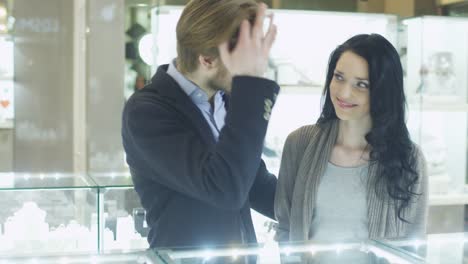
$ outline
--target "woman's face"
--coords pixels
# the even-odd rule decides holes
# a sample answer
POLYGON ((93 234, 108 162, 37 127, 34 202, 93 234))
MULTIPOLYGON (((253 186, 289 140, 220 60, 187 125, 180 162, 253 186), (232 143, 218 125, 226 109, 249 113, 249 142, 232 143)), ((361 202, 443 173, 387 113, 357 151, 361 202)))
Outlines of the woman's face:
POLYGON ((370 88, 368 64, 366 60, 358 55, 350 51, 347 51, 342 54, 337 63, 330 85, 330 95, 337 117, 342 120, 348 121, 355 120, 370 119, 370 88))

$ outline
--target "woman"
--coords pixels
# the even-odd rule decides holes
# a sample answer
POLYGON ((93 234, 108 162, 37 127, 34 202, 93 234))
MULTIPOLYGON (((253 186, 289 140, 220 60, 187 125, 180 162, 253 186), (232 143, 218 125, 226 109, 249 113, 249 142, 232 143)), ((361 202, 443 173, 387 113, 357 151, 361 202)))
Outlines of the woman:
POLYGON ((282 241, 303 241, 307 240, 332 241, 357 240, 371 238, 412 238, 425 236, 427 201, 427 177, 424 158, 418 147, 411 142, 405 122, 405 100, 402 68, 397 51, 384 37, 376 34, 353 36, 333 52, 330 59, 324 91, 325 101, 321 115, 316 125, 303 127, 288 135, 284 149, 275 201, 275 213, 278 221, 277 240, 282 241))

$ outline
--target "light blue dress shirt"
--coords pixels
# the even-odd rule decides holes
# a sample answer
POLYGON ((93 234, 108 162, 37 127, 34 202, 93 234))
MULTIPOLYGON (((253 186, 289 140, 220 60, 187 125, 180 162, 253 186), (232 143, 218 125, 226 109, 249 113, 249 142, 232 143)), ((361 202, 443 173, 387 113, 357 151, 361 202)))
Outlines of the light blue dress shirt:
POLYGON ((175 59, 169 65, 167 72, 179 85, 190 98, 194 104, 198 107, 209 125, 216 141, 218 140, 221 129, 224 127, 226 114, 225 103, 223 97, 224 93, 221 91, 216 92, 214 96, 214 107, 211 106, 209 99, 207 95, 201 88, 191 81, 186 78, 183 74, 179 72, 175 65, 175 59))

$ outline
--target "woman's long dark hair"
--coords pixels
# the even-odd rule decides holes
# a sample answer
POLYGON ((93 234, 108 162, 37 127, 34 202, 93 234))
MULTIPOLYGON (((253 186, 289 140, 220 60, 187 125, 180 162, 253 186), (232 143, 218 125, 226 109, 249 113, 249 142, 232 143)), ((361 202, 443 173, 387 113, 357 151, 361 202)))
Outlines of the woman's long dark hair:
POLYGON ((398 218, 403 221, 407 222, 403 217, 403 212, 409 205, 413 196, 419 195, 413 192, 414 187, 419 178, 416 168, 417 162, 415 147, 411 141, 405 120, 406 101, 403 86, 403 71, 398 53, 391 43, 379 34, 364 34, 355 36, 348 40, 337 48, 331 55, 329 63, 324 91, 325 101, 321 115, 316 123, 321 124, 338 118, 330 97, 330 86, 338 60, 345 51, 350 51, 362 57, 368 62, 370 87, 370 114, 372 121, 372 128, 365 138, 371 147, 370 156, 371 161, 377 161, 379 170, 374 182, 377 195, 382 198, 382 194, 387 194, 394 202, 398 218))

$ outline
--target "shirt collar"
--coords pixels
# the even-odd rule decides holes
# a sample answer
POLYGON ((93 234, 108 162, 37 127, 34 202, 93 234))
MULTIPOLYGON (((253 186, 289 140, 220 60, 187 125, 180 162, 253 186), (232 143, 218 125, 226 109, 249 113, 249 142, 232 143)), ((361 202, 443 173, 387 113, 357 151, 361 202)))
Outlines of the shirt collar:
POLYGON ((169 65, 167 72, 179 85, 190 98, 196 103, 202 101, 208 101, 208 98, 205 92, 194 83, 186 78, 176 67, 176 63, 175 58, 169 65))
MULTIPOLYGON (((197 85, 188 79, 177 69, 176 64, 176 59, 171 61, 168 68, 167 74, 171 76, 191 99, 194 103, 198 104, 208 102, 208 97, 205 91, 204 91, 197 85)), ((215 95, 215 105, 219 105, 223 100, 224 91, 218 91, 215 95)))

